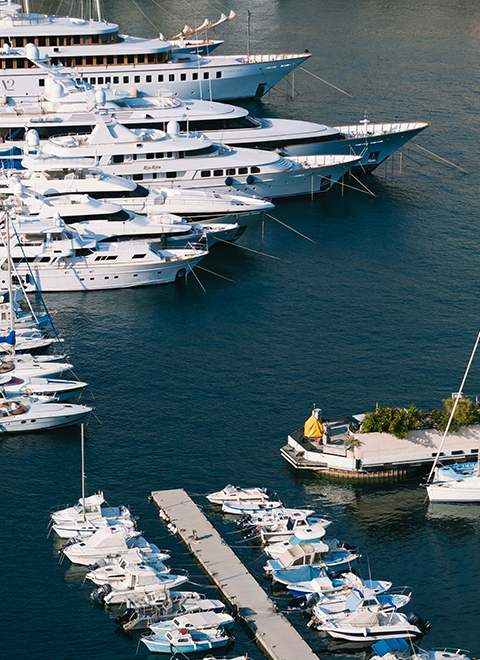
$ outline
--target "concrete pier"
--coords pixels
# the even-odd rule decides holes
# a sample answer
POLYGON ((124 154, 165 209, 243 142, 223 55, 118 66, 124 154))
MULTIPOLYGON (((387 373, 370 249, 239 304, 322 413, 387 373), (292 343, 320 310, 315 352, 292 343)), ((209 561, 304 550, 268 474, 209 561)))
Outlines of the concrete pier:
POLYGON ((277 611, 275 605, 198 507, 183 489, 152 492, 151 496, 165 522, 171 521, 175 526, 178 535, 198 561, 211 579, 220 590, 234 612, 254 634, 257 644, 274 660, 319 660, 317 656, 285 617, 277 611))

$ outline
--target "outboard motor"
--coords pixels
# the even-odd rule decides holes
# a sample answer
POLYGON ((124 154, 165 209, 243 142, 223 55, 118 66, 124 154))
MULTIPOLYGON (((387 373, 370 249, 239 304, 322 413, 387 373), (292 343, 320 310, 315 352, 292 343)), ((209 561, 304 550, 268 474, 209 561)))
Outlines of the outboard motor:
POLYGON ((139 531, 138 527, 138 523, 140 519, 140 516, 135 516, 133 522, 133 527, 135 531, 139 531))
POLYGON ((78 542, 79 538, 77 537, 71 537, 64 543, 63 548, 64 549, 78 542))
POLYGON ((114 619, 114 622, 118 625, 122 626, 132 620, 136 612, 134 608, 128 608, 126 611, 114 619))
POLYGON ((108 584, 104 584, 99 587, 93 591, 92 591, 90 595, 90 599, 101 604, 103 604, 107 595, 112 591, 112 587, 108 584))
POLYGON ((413 612, 410 612, 407 619, 410 624, 418 627, 424 636, 430 632, 431 625, 429 621, 425 621, 417 614, 413 612))
POLYGON ((352 546, 345 542, 341 541, 338 545, 338 548, 341 548, 346 549, 352 552, 354 552, 357 550, 356 547, 352 546))

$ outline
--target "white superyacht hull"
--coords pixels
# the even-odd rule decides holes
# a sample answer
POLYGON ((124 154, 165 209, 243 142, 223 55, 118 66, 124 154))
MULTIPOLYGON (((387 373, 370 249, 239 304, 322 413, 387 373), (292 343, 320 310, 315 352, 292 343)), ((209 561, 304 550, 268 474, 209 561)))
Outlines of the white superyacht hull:
POLYGON ((129 264, 114 268, 110 265, 104 262, 93 264, 81 261, 66 263, 63 268, 51 266, 36 267, 31 264, 29 268, 22 264, 16 266, 17 272, 28 280, 26 290, 38 290, 42 292, 54 292, 100 290, 124 288, 170 283, 187 276, 190 268, 194 267, 206 253, 200 255, 183 260, 160 263, 158 261, 142 264, 129 264))

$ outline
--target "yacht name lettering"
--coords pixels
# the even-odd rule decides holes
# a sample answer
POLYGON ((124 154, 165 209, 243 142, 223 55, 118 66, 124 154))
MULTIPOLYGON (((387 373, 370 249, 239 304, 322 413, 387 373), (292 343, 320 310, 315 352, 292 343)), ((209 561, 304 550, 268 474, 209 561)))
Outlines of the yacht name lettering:
POLYGON ((144 171, 159 170, 161 170, 163 166, 159 165, 144 165, 143 168, 144 171))

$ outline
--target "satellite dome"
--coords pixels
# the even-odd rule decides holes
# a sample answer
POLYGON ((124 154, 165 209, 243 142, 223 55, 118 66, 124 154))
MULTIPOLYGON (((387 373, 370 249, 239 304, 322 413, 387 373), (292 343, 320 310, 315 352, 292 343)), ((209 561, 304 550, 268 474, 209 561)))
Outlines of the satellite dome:
POLYGON ((32 44, 31 42, 26 44, 25 51, 26 55, 28 59, 35 61, 40 59, 40 55, 38 47, 33 43, 32 44))
POLYGON ((40 144, 38 132, 34 129, 29 129, 26 136, 27 146, 31 148, 34 148, 39 146, 40 144))
POLYGON ((169 121, 167 125, 166 130, 167 134, 171 136, 175 136, 179 135, 180 131, 180 127, 178 122, 174 121, 169 121))
POLYGON ((97 89, 95 92, 95 101, 97 105, 104 105, 106 101, 106 97, 105 92, 103 89, 97 89))

